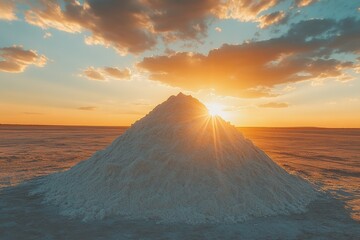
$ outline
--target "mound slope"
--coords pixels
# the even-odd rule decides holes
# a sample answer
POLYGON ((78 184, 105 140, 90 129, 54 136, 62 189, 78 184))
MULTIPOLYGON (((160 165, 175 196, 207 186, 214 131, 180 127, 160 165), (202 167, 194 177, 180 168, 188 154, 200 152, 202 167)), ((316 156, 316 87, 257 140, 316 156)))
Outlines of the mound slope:
POLYGON ((305 211, 307 204, 316 197, 316 192, 308 182, 287 172, 270 159, 265 153, 248 140, 233 126, 218 117, 209 117, 206 107, 195 98, 180 93, 159 105, 143 118, 139 120, 105 149, 96 153, 89 159, 78 164, 67 171, 46 176, 34 193, 43 193, 46 202, 58 205, 62 214, 72 217, 79 217, 86 221, 116 215, 121 215, 133 219, 154 219, 161 222, 180 222, 193 223, 220 222, 236 222, 255 217, 294 213, 305 211))

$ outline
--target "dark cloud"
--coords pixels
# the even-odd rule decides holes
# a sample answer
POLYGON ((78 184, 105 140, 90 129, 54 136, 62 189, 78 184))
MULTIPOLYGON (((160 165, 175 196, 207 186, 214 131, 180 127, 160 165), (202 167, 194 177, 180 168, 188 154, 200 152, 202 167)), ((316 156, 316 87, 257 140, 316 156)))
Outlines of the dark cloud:
POLYGON ((85 30, 89 30, 92 34, 85 40, 89 44, 94 44, 111 45, 121 53, 131 52, 138 53, 151 48, 155 45, 156 41, 155 37, 151 33, 151 29, 148 24, 149 18, 144 14, 145 8, 137 0, 126 0, 122 1, 110 0, 103 1, 97 0, 90 0, 82 4, 74 0, 65 1, 63 8, 57 1, 51 0, 42 0, 38 6, 34 6, 25 13, 25 18, 28 23, 45 28, 51 27, 68 32, 79 32, 85 30))
POLYGON ((258 15, 262 12, 276 6, 281 0, 258 1, 244 0, 186 0, 182 1, 172 0, 89 0, 82 3, 75 0, 58 1, 54 0, 36 0, 36 4, 32 3, 30 9, 25 12, 25 18, 27 22, 45 29, 50 27, 73 33, 87 31, 91 33, 85 40, 87 44, 98 44, 114 47, 120 54, 133 53, 140 53, 154 47, 160 38, 166 41, 199 39, 206 36, 208 24, 215 19, 232 18, 238 19, 242 21, 260 21, 263 27, 278 23, 285 17, 283 13, 279 12, 263 16, 258 20, 258 15))
POLYGON ((64 8, 57 2, 53 0, 48 1, 42 0, 25 13, 25 18, 28 23, 45 28, 51 27, 68 32, 79 32, 85 30, 89 30, 92 34, 85 40, 89 44, 100 44, 108 46, 111 45, 121 53, 139 53, 152 48, 157 42, 158 35, 168 39, 172 38, 181 39, 193 39, 204 35, 207 28, 207 22, 211 16, 216 16, 210 12, 221 4, 219 0, 213 0, 203 1, 199 0, 177 1, 169 0, 165 1, 149 0, 125 0, 121 1, 113 0, 89 0, 82 4, 74 0, 64 1, 64 8))
POLYGON ((211 51, 206 55, 195 53, 183 52, 165 56, 157 56, 144 58, 137 66, 142 69, 149 72, 152 80, 160 81, 169 85, 191 90, 208 89, 215 89, 219 93, 229 95, 245 97, 275 96, 271 90, 275 85, 313 79, 323 79, 332 77, 342 79, 344 75, 344 70, 354 67, 354 63, 350 61, 345 61, 330 57, 335 53, 358 53, 360 48, 360 41, 359 37, 360 31, 360 20, 349 18, 338 21, 326 19, 314 19, 300 22, 293 25, 288 32, 281 37, 262 41, 244 43, 239 45, 230 45, 226 44, 219 48, 211 51))
POLYGON ((112 45, 121 53, 131 52, 132 53, 138 53, 151 48, 156 44, 156 38, 151 32, 152 30, 150 25, 148 16, 145 14, 146 8, 137 1, 131 0, 118 1, 116 0, 92 0, 88 2, 88 7, 86 8, 79 6, 74 7, 69 4, 65 13, 80 24, 83 28, 91 30, 92 36, 88 38, 88 43, 100 43, 104 45, 112 45), (78 18, 80 13, 82 17, 78 18))
POLYGON ((334 48, 336 53, 337 51, 338 53, 345 52, 352 52, 358 54, 360 54, 360 20, 358 19, 350 18, 346 18, 338 23, 337 26, 337 30, 339 31, 336 31, 337 37, 333 39, 328 44, 328 48, 334 48))
POLYGON ((22 72, 30 65, 34 65, 38 67, 42 67, 47 63, 47 58, 43 55, 39 55, 36 51, 32 50, 24 50, 22 46, 14 46, 8 47, 0 48, 0 71, 13 73, 17 73, 22 72))
POLYGON ((267 103, 258 105, 259 107, 264 108, 285 108, 289 106, 287 103, 271 102, 267 103))
POLYGON ((194 39, 206 33, 208 22, 214 15, 213 10, 217 9, 220 4, 220 0, 209 0, 205 1, 201 0, 193 0, 177 1, 173 0, 167 1, 151 0, 147 0, 148 7, 154 10, 149 16, 153 24, 154 30, 156 32, 170 34, 170 39, 172 34, 172 36, 177 39, 194 39))

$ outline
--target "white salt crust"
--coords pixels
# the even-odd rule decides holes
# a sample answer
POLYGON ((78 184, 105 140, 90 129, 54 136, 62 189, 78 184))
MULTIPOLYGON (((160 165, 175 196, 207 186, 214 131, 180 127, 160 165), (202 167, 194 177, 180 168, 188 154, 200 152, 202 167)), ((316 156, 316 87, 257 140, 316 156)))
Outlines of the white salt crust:
POLYGON ((206 107, 195 98, 181 94, 172 96, 134 124, 128 130, 105 149, 97 152, 89 159, 78 164, 69 170, 45 177, 33 194, 43 193, 45 202, 57 205, 63 215, 88 221, 116 215, 120 215, 132 219, 149 219, 165 223, 183 222, 192 224, 222 222, 237 222, 256 217, 304 212, 310 201, 316 199, 317 192, 311 184, 297 176, 288 173, 274 162, 261 150, 248 140, 233 126, 218 117, 209 117, 206 107))

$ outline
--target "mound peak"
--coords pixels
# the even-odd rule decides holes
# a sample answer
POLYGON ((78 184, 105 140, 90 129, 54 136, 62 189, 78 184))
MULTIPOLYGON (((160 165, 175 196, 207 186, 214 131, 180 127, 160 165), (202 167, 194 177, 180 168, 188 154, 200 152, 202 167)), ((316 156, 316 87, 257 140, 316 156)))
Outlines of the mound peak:
POLYGON ((316 192, 308 182, 287 172, 270 159, 267 155, 248 140, 233 126, 218 117, 210 117, 205 106, 195 98, 181 93, 171 97, 137 122, 107 148, 94 154, 91 158, 78 164, 69 170, 46 177, 35 193, 43 193, 46 201, 59 206, 62 214, 74 217, 80 217, 84 220, 100 219, 109 216, 120 215, 133 219, 143 218, 148 219, 156 219, 162 222, 182 222, 193 223, 242 221, 254 217, 301 212, 305 210, 307 204, 315 198, 316 192))
POLYGON ((186 95, 180 92, 178 95, 174 95, 168 98, 167 100, 156 107, 148 114, 141 121, 149 121, 150 118, 156 118, 157 120, 161 120, 166 122, 169 121, 175 124, 185 120, 191 120, 195 118, 205 117, 208 116, 208 111, 204 104, 203 104, 198 100, 190 95, 186 95))

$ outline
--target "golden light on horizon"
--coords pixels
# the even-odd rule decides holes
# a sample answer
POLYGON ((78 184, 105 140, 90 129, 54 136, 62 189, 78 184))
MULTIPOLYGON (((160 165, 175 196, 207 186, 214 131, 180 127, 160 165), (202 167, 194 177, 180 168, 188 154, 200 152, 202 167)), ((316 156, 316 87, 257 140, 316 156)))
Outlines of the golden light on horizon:
MULTIPOLYGON (((244 21, 229 21, 230 18, 219 18, 217 25, 210 28, 208 17, 214 18, 219 9, 230 7, 220 1, 189 1, 189 5, 175 4, 154 4, 157 10, 175 9, 187 11, 195 6, 199 8, 195 15, 185 14, 183 19, 165 15, 160 18, 133 18, 121 29, 112 26, 118 14, 101 10, 100 4, 89 4, 85 1, 66 1, 64 5, 55 1, 40 1, 44 7, 20 7, 11 0, 6 4, 8 13, 0 21, 5 20, 3 30, 8 39, 3 40, 0 50, 0 124, 115 126, 129 126, 148 113, 152 108, 172 95, 184 92, 202 101, 208 108, 204 112, 208 118, 218 116, 236 126, 269 127, 304 127, 360 128, 360 122, 360 105, 360 62, 355 56, 360 48, 352 43, 359 32, 342 29, 347 23, 353 26, 359 25, 358 12, 350 11, 346 18, 339 17, 329 21, 334 14, 327 16, 311 10, 308 14, 301 14, 286 27, 280 28, 276 35, 268 35, 268 27, 285 22, 289 8, 280 6, 270 15, 259 14, 257 19, 252 15, 244 21), (74 8, 74 19, 68 18, 66 4, 74 8), (40 34, 28 35, 35 27, 47 30, 40 34), (228 33, 244 31, 240 40, 228 33), (20 34, 15 25, 21 21, 25 30, 20 34), (324 30, 330 32, 320 43, 315 40, 322 36, 324 30), (194 21, 201 25, 195 29, 186 27, 194 21), (64 47, 59 50, 54 42, 65 42, 64 47), (79 38, 67 38, 71 32, 77 32, 79 38), (312 27, 318 24, 324 27, 323 31, 312 27), (56 14, 47 9, 50 5, 56 9, 56 14), (34 13, 30 22, 25 13, 34 13), (167 20, 172 24, 158 27, 167 20), (326 44, 339 41, 337 45, 326 44), (56 30, 65 34, 55 34, 56 30), (201 48, 197 41, 202 41, 201 48)), ((134 1, 139 9, 150 10, 148 1, 134 1)), ((110 1, 105 7, 121 8, 124 1, 110 1)), ((129 9, 125 8, 120 11, 126 17, 129 9)), ((300 0, 313 3, 318 1, 300 0)))

